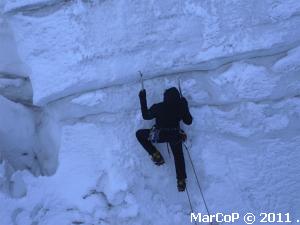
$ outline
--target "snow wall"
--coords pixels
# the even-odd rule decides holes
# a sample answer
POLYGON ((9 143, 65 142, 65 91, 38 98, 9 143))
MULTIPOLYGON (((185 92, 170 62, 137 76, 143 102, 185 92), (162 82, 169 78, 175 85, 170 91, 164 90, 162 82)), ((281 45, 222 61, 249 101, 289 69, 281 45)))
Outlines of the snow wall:
MULTIPOLYGON (((154 121, 142 121, 137 94, 140 88, 138 70, 143 71, 149 104, 160 101, 165 88, 177 85, 177 79, 181 80, 183 94, 188 99, 194 119, 192 126, 184 128, 189 135, 188 146, 195 165, 209 210, 213 213, 277 212, 290 213, 294 223, 300 216, 300 152, 300 2, 296 0, 242 0, 168 1, 18 0, 6 0, 1 2, 0 62, 1 124, 0 150, 2 162, 0 172, 0 219, 0 225, 21 224, 163 224, 190 224, 189 205, 186 194, 177 192, 173 159, 168 154, 165 143, 158 146, 166 160, 166 164, 159 168, 155 167, 135 138, 135 130, 150 127, 154 121)), ((194 210, 201 213, 206 213, 202 199, 196 184, 191 165, 186 154, 188 185, 194 210)))

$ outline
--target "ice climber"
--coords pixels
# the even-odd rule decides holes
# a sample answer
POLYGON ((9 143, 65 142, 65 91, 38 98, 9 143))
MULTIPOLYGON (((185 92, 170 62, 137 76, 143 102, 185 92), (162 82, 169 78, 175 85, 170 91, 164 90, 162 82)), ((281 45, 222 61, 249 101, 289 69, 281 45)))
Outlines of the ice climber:
POLYGON ((153 105, 148 110, 146 96, 146 90, 142 89, 139 94, 141 108, 143 119, 147 120, 156 119, 156 122, 152 129, 141 129, 136 132, 137 139, 149 154, 156 165, 161 165, 165 163, 162 155, 152 143, 163 143, 168 142, 171 148, 174 158, 176 170, 177 184, 178 191, 184 191, 186 187, 186 174, 184 157, 182 145, 182 142, 186 137, 180 126, 181 119, 185 124, 190 125, 193 119, 190 113, 187 100, 181 96, 176 86, 168 89, 164 93, 164 101, 153 105))

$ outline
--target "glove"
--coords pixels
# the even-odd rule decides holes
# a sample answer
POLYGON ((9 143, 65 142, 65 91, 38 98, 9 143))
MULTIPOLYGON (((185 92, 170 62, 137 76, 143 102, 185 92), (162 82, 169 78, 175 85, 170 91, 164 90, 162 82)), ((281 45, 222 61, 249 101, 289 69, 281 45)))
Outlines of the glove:
POLYGON ((139 98, 146 98, 146 90, 144 89, 140 91, 139 94, 139 98))
POLYGON ((185 109, 188 107, 188 103, 185 97, 182 97, 181 100, 180 104, 181 102, 181 106, 184 110, 185 109))
POLYGON ((188 110, 188 104, 187 100, 183 97, 180 99, 180 112, 182 116, 186 114, 188 110))

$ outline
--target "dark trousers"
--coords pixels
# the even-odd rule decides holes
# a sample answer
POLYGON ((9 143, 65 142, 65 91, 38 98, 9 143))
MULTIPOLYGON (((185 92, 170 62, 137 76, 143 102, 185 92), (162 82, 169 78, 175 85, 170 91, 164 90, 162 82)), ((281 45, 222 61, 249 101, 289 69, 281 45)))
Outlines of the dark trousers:
MULTIPOLYGON (((186 174, 184 157, 182 145, 182 142, 178 133, 178 132, 174 133, 174 132, 161 131, 159 135, 159 138, 158 143, 163 143, 168 142, 170 145, 174 158, 176 170, 176 173, 177 179, 184 179, 186 178, 186 174)), ((142 145, 147 152, 151 155, 157 150, 153 144, 148 139, 150 131, 150 129, 141 129, 136 132, 136 136, 141 145, 142 145)))

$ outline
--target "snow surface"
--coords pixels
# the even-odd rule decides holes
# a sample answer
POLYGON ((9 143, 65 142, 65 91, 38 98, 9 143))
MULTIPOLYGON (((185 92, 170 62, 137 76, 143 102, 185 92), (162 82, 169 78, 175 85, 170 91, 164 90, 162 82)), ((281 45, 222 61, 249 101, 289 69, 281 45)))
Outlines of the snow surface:
MULTIPOLYGON (((184 127, 189 137, 188 144, 210 212, 215 213, 275 212, 290 213, 294 224, 296 219, 300 219, 300 60, 300 2, 296 0, 260 0, 150 1, 115 1, 9 0, 0 2, 3 12, 0 18, 0 150, 0 225, 110 224, 135 225, 139 224, 160 225, 177 225, 190 224, 189 205, 186 194, 177 192, 174 164, 165 144, 157 145, 166 159, 166 164, 159 168, 154 165, 135 138, 136 129, 151 127, 153 121, 142 121, 137 93, 140 89, 138 70, 143 71, 149 104, 162 100, 164 88, 175 86, 180 78, 183 94, 189 101, 194 121, 191 127, 184 127)), ((188 179, 188 186, 195 212, 206 213, 191 166, 185 151, 188 179)))

